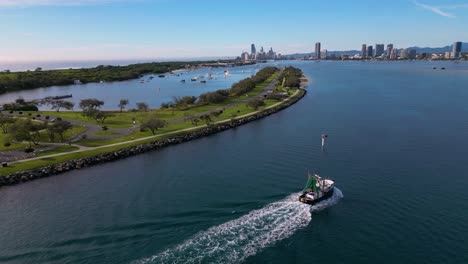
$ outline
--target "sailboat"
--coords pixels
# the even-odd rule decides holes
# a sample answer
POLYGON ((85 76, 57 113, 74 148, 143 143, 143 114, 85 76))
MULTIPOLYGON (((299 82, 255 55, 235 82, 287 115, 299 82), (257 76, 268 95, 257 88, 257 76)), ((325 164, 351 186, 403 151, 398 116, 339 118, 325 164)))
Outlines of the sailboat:
POLYGON ((312 205, 315 204, 332 196, 334 189, 334 181, 326 178, 322 178, 317 174, 313 174, 308 173, 308 180, 303 192, 299 197, 300 202, 312 205))

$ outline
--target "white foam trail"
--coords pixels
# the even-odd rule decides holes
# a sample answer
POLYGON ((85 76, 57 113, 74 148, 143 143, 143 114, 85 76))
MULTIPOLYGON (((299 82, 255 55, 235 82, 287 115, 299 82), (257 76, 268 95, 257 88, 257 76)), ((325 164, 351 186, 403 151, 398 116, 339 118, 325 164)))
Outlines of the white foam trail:
POLYGON ((343 196, 340 190, 335 188, 333 196, 311 207, 311 206, 298 202, 298 197, 300 193, 293 194, 280 201, 269 204, 258 210, 251 211, 250 213, 239 218, 208 229, 199 233, 175 247, 154 256, 134 262, 139 264, 160 263, 238 263, 255 254, 259 251, 273 244, 290 236, 299 229, 308 225, 311 220, 311 212, 319 211, 324 209, 337 203, 343 196))

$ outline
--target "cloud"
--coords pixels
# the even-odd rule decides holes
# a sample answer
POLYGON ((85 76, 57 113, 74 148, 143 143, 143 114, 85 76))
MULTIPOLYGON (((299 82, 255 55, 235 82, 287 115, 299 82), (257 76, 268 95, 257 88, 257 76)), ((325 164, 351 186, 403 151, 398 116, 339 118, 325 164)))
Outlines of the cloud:
POLYGON ((70 6, 91 5, 107 4, 111 3, 124 2, 124 0, 0 0, 0 7, 21 7, 44 6, 70 6))
POLYGON ((439 7, 427 5, 419 3, 416 2, 415 4, 420 7, 424 9, 425 9, 429 10, 439 15, 446 17, 455 18, 456 16, 452 14, 442 11, 442 8, 444 7, 439 7))

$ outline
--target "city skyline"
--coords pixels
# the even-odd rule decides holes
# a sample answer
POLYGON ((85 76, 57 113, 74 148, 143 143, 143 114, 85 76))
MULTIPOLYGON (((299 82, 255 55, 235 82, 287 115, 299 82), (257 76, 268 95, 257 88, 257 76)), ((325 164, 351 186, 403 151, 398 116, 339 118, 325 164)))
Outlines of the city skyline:
POLYGON ((468 34, 463 26, 468 23, 468 6, 461 1, 436 1, 432 0, 417 2, 400 0, 385 6, 386 12, 381 12, 382 5, 369 0, 350 3, 339 1, 323 3, 312 3, 296 0, 289 3, 299 8, 293 12, 282 12, 283 5, 279 3, 251 3, 243 0, 218 6, 209 1, 183 3, 175 1, 82 0, 78 1, 56 0, 12 0, 0 2, 0 27, 4 36, 0 51, 0 60, 10 61, 121 59, 212 57, 235 57, 243 50, 247 50, 253 40, 262 41, 264 47, 274 47, 278 53, 289 54, 314 51, 314 43, 318 42, 329 51, 357 49, 364 43, 392 43, 397 47, 423 46, 438 47, 449 45, 455 41, 468 41, 468 34), (375 29, 390 22, 397 31, 389 32, 375 29), (365 23, 371 30, 362 32, 354 29, 365 23), (308 25, 321 25, 311 32, 308 25), (252 7, 247 10, 243 8, 246 4, 252 7), (351 12, 362 9, 367 12, 351 12), (433 35, 426 32, 438 32, 433 35))

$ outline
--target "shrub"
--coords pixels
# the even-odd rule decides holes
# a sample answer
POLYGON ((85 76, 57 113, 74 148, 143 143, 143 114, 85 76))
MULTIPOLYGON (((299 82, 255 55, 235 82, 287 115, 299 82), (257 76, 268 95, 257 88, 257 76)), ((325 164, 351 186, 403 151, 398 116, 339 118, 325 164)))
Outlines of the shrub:
POLYGON ((260 106, 264 106, 265 104, 263 100, 257 98, 252 100, 247 103, 247 106, 254 108, 256 111, 260 106))
POLYGON ((82 141, 83 140, 87 139, 87 135, 85 134, 84 133, 81 137, 82 141))
POLYGON ((30 153, 34 152, 34 148, 30 147, 26 148, 25 151, 24 149, 25 153, 30 153))
POLYGON ((283 99, 285 96, 282 95, 277 93, 273 93, 266 96, 267 99, 275 100, 279 101, 283 99))
POLYGON ((37 114, 36 117, 38 117, 38 118, 42 116, 39 114, 37 114))
POLYGON ((19 111, 18 114, 21 115, 24 113, 21 111, 19 111))
POLYGON ((50 119, 50 116, 45 116, 45 119, 48 120, 50 119))
POLYGON ((7 147, 11 146, 11 143, 10 142, 6 142, 5 141, 4 146, 7 147))
POLYGON ((105 131, 109 130, 108 129, 108 127, 106 126, 102 126, 102 130, 105 131))
POLYGON ((60 117, 56 118, 56 121, 62 121, 62 119, 63 118, 60 117))
POLYGON ((36 120, 36 117, 32 117, 33 120, 36 120))
POLYGON ((227 97, 228 94, 229 93, 224 90, 217 90, 219 91, 205 93, 200 95, 199 99, 199 103, 212 103, 214 104, 223 102, 227 97))
POLYGON ((12 114, 15 112, 12 110, 10 110, 9 113, 12 114))
POLYGON ((32 113, 28 113, 28 116, 32 116, 32 113))

